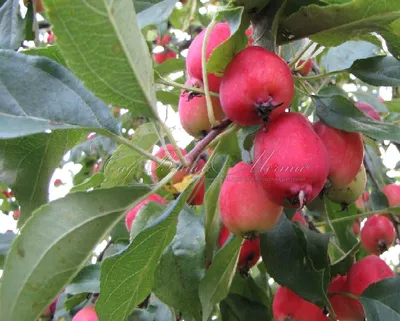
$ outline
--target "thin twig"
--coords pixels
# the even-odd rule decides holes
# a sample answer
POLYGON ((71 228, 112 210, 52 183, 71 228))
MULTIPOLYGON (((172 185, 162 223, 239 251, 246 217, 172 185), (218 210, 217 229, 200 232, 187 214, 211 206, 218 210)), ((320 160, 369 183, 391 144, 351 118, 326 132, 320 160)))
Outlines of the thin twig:
POLYGON ((219 125, 213 128, 203 139, 199 141, 196 145, 185 157, 186 163, 191 164, 197 159, 205 148, 220 134, 232 123, 230 119, 225 119, 221 121, 219 125))

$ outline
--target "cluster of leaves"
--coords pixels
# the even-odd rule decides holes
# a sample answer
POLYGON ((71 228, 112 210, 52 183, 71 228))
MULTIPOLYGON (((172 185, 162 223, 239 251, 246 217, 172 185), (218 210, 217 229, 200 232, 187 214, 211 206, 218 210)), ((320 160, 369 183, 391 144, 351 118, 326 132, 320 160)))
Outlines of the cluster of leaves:
MULTIPOLYGON (((0 182, 13 191, 21 209, 18 237, 9 232, 0 235, 0 265, 5 269, 1 279, 0 321, 35 321, 47 305, 64 289, 58 300, 55 320, 69 320, 83 306, 95 301, 100 321, 151 320, 208 320, 213 315, 223 320, 271 320, 271 304, 276 283, 287 286, 304 298, 321 306, 329 306, 327 287, 332 276, 346 273, 355 258, 366 254, 359 250, 359 240, 349 231, 354 218, 384 210, 396 214, 400 209, 390 209, 379 188, 392 182, 380 157, 391 145, 399 146, 400 97, 388 102, 380 102, 376 86, 400 86, 400 3, 396 0, 387 0, 384 6, 376 5, 376 0, 326 1, 265 0, 231 3, 227 5, 190 0, 180 6, 173 0, 147 2, 127 0, 111 1, 45 0, 45 16, 51 22, 56 38, 55 46, 40 45, 35 12, 30 4, 24 18, 20 14, 19 0, 0 0, 0 182), (215 246, 219 228, 218 198, 220 187, 229 167, 239 160, 251 160, 252 140, 255 128, 230 128, 211 144, 216 150, 206 166, 207 190, 203 207, 190 207, 185 203, 196 182, 189 184, 176 200, 171 200, 167 206, 150 204, 140 211, 136 231, 130 238, 122 222, 126 211, 151 194, 158 192, 172 199, 162 185, 152 185, 145 166, 153 147, 175 139, 157 112, 157 101, 176 110, 179 94, 184 82, 184 58, 171 59, 160 65, 153 65, 151 54, 155 35, 176 29, 194 35, 199 30, 192 26, 205 26, 212 20, 227 20, 233 36, 215 50, 207 64, 208 71, 220 73, 234 55, 247 42, 244 33, 252 20, 257 38, 259 16, 264 14, 264 20, 271 20, 271 38, 287 62, 313 56, 322 73, 304 78, 296 75, 296 96, 291 109, 324 121, 332 127, 364 134, 369 175, 368 188, 372 196, 366 212, 358 213, 353 204, 345 212, 327 200, 320 209, 306 210, 317 226, 327 226, 325 234, 303 229, 290 221, 292 212, 287 209, 275 228, 261 236, 262 260, 245 279, 235 271, 241 240, 235 236, 219 251, 215 246), (55 168, 71 161, 82 165, 82 169, 74 178, 74 188, 66 197, 48 203, 48 185, 55 168), (367 101, 381 113, 384 121, 380 122, 370 119, 353 106, 353 100, 367 101), (16 52, 27 40, 36 40, 37 47, 16 52), (222 7, 215 16, 199 13, 211 8, 215 5, 222 7), (100 255, 94 256, 93 250, 105 240, 107 245, 100 255), (309 38, 316 43, 314 52, 304 50, 311 46, 303 39, 309 38), (93 140, 86 139, 91 132, 98 133, 93 140), (181 76, 173 80, 170 75, 178 72, 181 76), (99 165, 98 173, 92 172, 95 164, 99 165), (351 83, 353 90, 342 90, 351 83), (383 38, 389 51, 384 51, 383 38)), ((361 297, 369 321, 382 321, 390 310, 391 320, 400 320, 399 282, 398 278, 369 288, 361 297)), ((188 45, 186 40, 173 39, 171 46, 181 53, 188 45)))

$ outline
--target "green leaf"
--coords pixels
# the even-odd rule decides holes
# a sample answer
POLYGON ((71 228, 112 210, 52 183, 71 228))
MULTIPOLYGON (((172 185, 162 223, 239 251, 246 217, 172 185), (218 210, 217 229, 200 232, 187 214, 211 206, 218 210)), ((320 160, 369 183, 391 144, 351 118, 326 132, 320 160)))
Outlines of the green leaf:
POLYGON ((154 76, 156 79, 162 77, 168 76, 170 74, 175 72, 184 71, 186 66, 185 61, 184 59, 169 59, 167 60, 161 64, 156 65, 154 68, 154 76))
POLYGON ((330 279, 329 266, 327 251, 330 235, 328 234, 320 234, 304 229, 292 224, 285 215, 281 215, 280 219, 274 228, 260 236, 260 242, 262 258, 269 275, 278 283, 289 288, 305 299, 322 306, 329 304, 326 294, 330 279))
POLYGON ((225 244, 217 253, 211 265, 207 271, 199 286, 199 293, 203 311, 202 318, 203 321, 207 321, 213 310, 215 305, 224 299, 229 294, 229 290, 236 270, 242 240, 239 236, 234 236, 229 238, 225 244))
POLYGON ((236 273, 231 286, 230 293, 236 294, 241 296, 253 302, 256 302, 269 308, 270 304, 269 299, 264 289, 259 287, 251 276, 244 277, 240 273, 236 273))
POLYGON ((355 61, 351 68, 348 70, 355 76, 361 80, 371 85, 376 86, 400 86, 400 62, 393 57, 387 56, 379 56, 370 58, 362 59, 355 61))
POLYGON ((30 216, 35 209, 48 201, 48 185, 54 170, 59 164, 64 154, 80 140, 86 137, 75 130, 70 130, 66 131, 56 131, 50 134, 37 134, 30 136, 6 140, 0 140, 0 161, 1 167, 0 180, 12 189, 21 207, 20 217, 18 221, 18 226, 21 227, 30 216))
MULTIPOLYGON (((80 304, 84 301, 87 300, 90 295, 89 293, 80 293, 78 294, 68 298, 64 303, 65 310, 68 311, 72 310, 72 309, 80 304)), ((58 317, 57 320, 59 320, 58 317)))
POLYGON ((229 8, 218 12, 217 21, 223 20, 228 22, 231 32, 231 36, 220 45, 214 49, 207 61, 207 71, 216 75, 222 75, 226 67, 232 59, 238 52, 246 47, 248 41, 244 34, 249 24, 249 23, 245 16, 243 15, 244 9, 243 7, 239 7, 235 8, 229 8))
POLYGON ((388 107, 389 111, 389 112, 396 113, 400 113, 400 99, 394 99, 391 101, 385 101, 385 105, 388 107))
MULTIPOLYGON (((153 201, 143 205, 137 213, 135 218, 132 224, 130 234, 130 239, 132 240, 142 231, 146 228, 152 225, 152 223, 158 219, 162 215, 166 208, 166 205, 153 201)), ((126 225, 124 228, 126 229, 126 225)))
POLYGON ((150 25, 158 25, 163 22, 167 21, 173 10, 175 6, 177 0, 165 0, 157 3, 137 13, 137 22, 140 28, 143 28, 150 25))
POLYGON ((0 85, 0 138, 12 138, 60 129, 75 129, 84 128, 94 130, 104 129, 114 133, 118 133, 115 121, 112 117, 106 105, 85 88, 82 84, 69 70, 47 58, 25 55, 5 50, 0 50, 0 85), (23 74, 24 76, 15 80, 16 74, 23 74))
POLYGON ((102 263, 101 276, 101 295, 96 305, 96 310, 99 317, 102 321, 124 321, 131 313, 134 308, 147 297, 150 292, 154 282, 154 273, 163 252, 173 239, 176 232, 176 226, 178 222, 178 216, 186 201, 193 189, 197 180, 193 180, 185 190, 180 195, 176 201, 171 202, 164 213, 152 224, 137 235, 127 249, 119 255, 108 258, 102 263), (121 297, 128 298, 121 301, 121 297))
POLYGON ((10 49, 14 50, 18 49, 21 45, 25 35, 25 20, 21 17, 20 13, 20 9, 19 0, 4 0, 0 8, 0 49, 10 49))
POLYGON ((271 313, 266 306, 254 301, 249 300, 246 298, 237 294, 231 293, 220 303, 221 317, 221 321, 237 321, 260 320, 271 320, 271 313))
MULTIPOLYGON (((357 237, 353 234, 352 229, 352 221, 350 220, 346 222, 342 222, 332 223, 333 230, 337 243, 341 249, 345 252, 350 251, 358 242, 357 237)), ((355 205, 351 205, 346 209, 342 209, 342 206, 334 203, 325 198, 325 202, 326 212, 329 220, 333 220, 344 216, 349 217, 357 214, 357 211, 355 205)), ((329 224, 327 224, 328 230, 331 230, 329 224)))
POLYGON ((201 305, 198 292, 198 286, 205 273, 205 242, 204 227, 202 221, 202 217, 196 214, 189 206, 185 206, 179 215, 176 235, 169 246, 166 248, 155 273, 155 282, 153 287, 153 291, 163 302, 179 311, 192 315, 196 321, 201 319, 201 305))
POLYGON ((126 107, 136 116, 155 116, 155 96, 153 88, 153 80, 152 59, 139 27, 132 0, 122 0, 116 1, 100 0, 89 3, 78 0, 44 0, 46 7, 46 13, 52 25, 53 30, 57 38, 57 44, 66 60, 69 67, 97 97, 112 105, 126 107))
POLYGON ((363 41, 348 41, 338 46, 329 48, 326 54, 322 58, 321 62, 321 66, 325 68, 326 72, 345 70, 351 67, 354 61, 365 58, 376 56, 380 53, 380 48, 373 44, 369 42, 363 41))
POLYGON ((341 96, 324 97, 320 96, 314 96, 317 106, 317 116, 326 124, 332 127, 350 132, 359 132, 376 139, 383 140, 388 140, 400 142, 400 132, 397 125, 375 120, 367 116, 355 106, 352 102, 341 96))
POLYGON ((70 294, 89 293, 100 293, 100 264, 92 264, 86 266, 78 273, 67 287, 66 292, 70 294))
POLYGON ((156 93, 157 100, 161 102, 162 104, 167 105, 171 105, 172 109, 176 112, 178 111, 178 104, 180 96, 180 91, 173 90, 171 91, 158 90, 156 93))
POLYGON ((399 300, 400 292, 400 277, 396 276, 382 280, 376 283, 371 284, 361 295, 360 299, 367 317, 368 321, 380 321, 385 320, 396 321, 400 321, 400 304, 399 300))
POLYGON ((91 176, 82 183, 71 188, 70 192, 81 191, 86 191, 90 189, 91 188, 95 188, 100 186, 104 180, 104 174, 100 172, 98 172, 91 176))
POLYGON ((48 46, 40 48, 32 48, 25 50, 21 51, 21 53, 28 55, 45 57, 50 59, 54 61, 59 64, 64 65, 62 66, 67 67, 66 61, 65 60, 58 46, 56 45, 51 45, 53 46, 48 46))
POLYGON ((388 25, 400 17, 400 3, 396 0, 387 0, 383 6, 376 5, 376 0, 355 0, 342 3, 331 4, 324 6, 310 5, 301 9, 284 20, 282 22, 280 26, 281 36, 278 42, 286 42, 308 37, 324 46, 336 46, 355 37, 371 32, 378 31, 383 27, 388 25))
POLYGON ((26 5, 27 7, 27 11, 25 17, 25 35, 24 40, 30 41, 34 41, 35 40, 34 21, 34 17, 33 2, 31 1, 26 5))
POLYGON ((41 207, 24 226, 20 234, 15 240, 7 257, 2 281, 0 319, 11 321, 29 321, 36 320, 41 312, 86 263, 90 257, 94 248, 119 220, 128 206, 137 199, 144 196, 149 190, 145 185, 139 186, 97 190, 89 193, 78 192, 57 200, 41 207), (45 233, 38 233, 38 231, 45 231, 45 233))
POLYGON ((256 134, 261 127, 261 125, 257 125, 253 126, 247 126, 240 129, 237 134, 238 136, 238 140, 239 146, 241 150, 242 156, 243 161, 249 163, 253 162, 252 161, 252 155, 251 150, 253 147, 256 134))
MULTIPOLYGON (((205 196, 204 208, 205 214, 205 232, 206 254, 206 260, 207 264, 211 262, 217 242, 220 231, 220 215, 218 207, 218 201, 221 187, 226 176, 230 165, 230 159, 231 158, 227 157, 224 162, 222 167, 219 172, 217 177, 215 178, 210 186, 207 190, 205 196)), ((213 162, 215 158, 210 161, 213 162)))
POLYGON ((331 276, 334 277, 338 275, 338 274, 342 275, 346 275, 351 266, 355 263, 356 259, 355 256, 358 251, 359 251, 361 244, 360 242, 357 242, 353 247, 338 260, 331 265, 331 276))
MULTIPOLYGON (((126 146, 122 145, 112 154, 105 167, 105 180, 103 184, 104 187, 108 187, 118 185, 125 185, 138 180, 144 172, 144 164, 146 160, 142 155, 126 146)), ((137 129, 132 136, 131 143, 145 150, 150 150, 157 142, 159 138, 152 123, 146 123, 137 128, 137 129)))
POLYGON ((385 40, 388 48, 391 53, 396 59, 400 60, 400 18, 389 25, 381 29, 379 32, 381 35, 385 40))

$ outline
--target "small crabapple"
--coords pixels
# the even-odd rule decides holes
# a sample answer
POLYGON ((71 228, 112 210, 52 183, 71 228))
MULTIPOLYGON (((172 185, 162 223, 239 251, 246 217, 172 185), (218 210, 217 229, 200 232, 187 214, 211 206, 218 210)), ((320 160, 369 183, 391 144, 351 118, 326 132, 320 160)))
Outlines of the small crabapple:
POLYGON ((396 234, 394 226, 392 222, 387 217, 380 215, 375 215, 368 218, 365 223, 361 231, 361 242, 363 246, 369 253, 379 255, 386 251, 387 249, 391 247, 395 239, 396 234))
MULTIPOLYGON (((187 90, 182 90, 179 101, 179 113, 181 125, 187 133, 195 137, 200 137, 205 135, 211 130, 211 126, 208 115, 206 99, 204 95, 186 91, 187 90)), ((219 100, 216 96, 211 98, 215 120, 222 120, 224 116, 219 100)), ((199 80, 190 78, 186 81, 185 85, 188 86, 203 89, 203 83, 199 80)))
MULTIPOLYGON (((203 42, 205 35, 207 29, 205 29, 197 35, 194 39, 189 47, 186 60, 186 69, 189 75, 193 78, 203 80, 202 65, 202 52, 203 42)), ((206 50, 206 59, 207 61, 215 48, 230 37, 230 31, 229 24, 220 22, 214 25, 208 39, 206 50)), ((209 89, 214 92, 219 92, 221 77, 217 76, 213 74, 209 73, 207 77, 208 81, 209 89)))
POLYGON ((284 112, 289 106, 294 96, 294 82, 291 71, 286 62, 273 52, 257 46, 250 46, 239 52, 231 61, 228 65, 222 78, 220 89, 220 99, 223 110, 228 118, 239 125, 255 125, 260 124, 276 117, 284 112))
POLYGON ((311 202, 321 191, 324 186, 329 170, 329 160, 328 155, 323 143, 320 138, 314 131, 310 122, 301 113, 290 112, 282 115, 269 123, 266 130, 261 129, 256 135, 254 145, 254 170, 255 176, 260 184, 266 192, 269 199, 277 204, 282 206, 301 207, 306 203, 311 202))
POLYGON ((329 179, 336 188, 340 188, 350 184, 359 172, 364 156, 364 146, 361 134, 360 133, 343 131, 329 126, 321 121, 317 121, 313 126, 315 131, 322 140, 328 153, 330 162, 329 179))
POLYGON ((234 167, 230 168, 221 188, 219 202, 219 207, 223 223, 232 233, 242 236, 252 236, 260 232, 264 232, 272 228, 277 222, 282 212, 282 207, 271 202, 262 188, 256 180, 252 171, 252 165, 242 162, 238 162, 234 167))

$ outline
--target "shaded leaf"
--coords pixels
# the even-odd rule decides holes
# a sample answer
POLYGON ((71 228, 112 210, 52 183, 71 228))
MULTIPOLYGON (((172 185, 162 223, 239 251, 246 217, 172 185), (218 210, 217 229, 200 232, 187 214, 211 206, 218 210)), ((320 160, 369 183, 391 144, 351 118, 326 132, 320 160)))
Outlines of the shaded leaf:
POLYGON ((222 321, 237 321, 260 320, 271 320, 271 313, 266 306, 261 304, 257 302, 252 301, 242 296, 233 293, 229 293, 229 295, 220 303, 221 317, 222 321))
POLYGON ((137 21, 140 28, 143 28, 150 25, 158 25, 163 22, 167 21, 172 12, 175 7, 176 0, 165 0, 157 3, 137 13, 137 21))
POLYGON ((330 280, 329 265, 327 253, 328 244, 330 236, 329 234, 320 234, 304 229, 292 224, 285 215, 281 215, 280 219, 274 228, 260 236, 261 254, 268 273, 276 282, 291 289, 305 299, 323 306, 328 303, 326 292, 330 280))
POLYGON ((282 35, 278 42, 289 41, 309 37, 313 40, 325 46, 336 46, 357 36, 379 30, 384 26, 388 25, 400 17, 400 3, 396 0, 390 0, 386 1, 384 6, 377 6, 375 0, 359 0, 347 1, 347 0, 342 3, 336 1, 332 4, 324 6, 310 5, 302 8, 281 22, 280 27, 282 35))
POLYGON ((351 67, 354 61, 365 58, 376 56, 380 53, 380 48, 373 44, 369 42, 363 41, 348 41, 338 46, 329 48, 326 54, 322 57, 321 64, 327 72, 345 70, 351 67))
POLYGON ((326 124, 332 127, 351 132, 359 132, 374 138, 383 140, 385 139, 400 142, 400 132, 397 125, 384 122, 378 121, 367 116, 356 107, 355 107, 353 103, 341 96, 324 97, 318 96, 314 96, 317 106, 317 116, 326 124))
POLYGON ((21 17, 20 13, 20 9, 19 0, 6 0, 1 4, 0 11, 0 49, 18 49, 21 45, 25 35, 25 20, 21 17))
POLYGON ((203 321, 207 321, 213 310, 215 305, 225 298, 228 294, 235 273, 242 240, 239 236, 231 236, 224 245, 217 253, 211 265, 207 271, 199 286, 199 293, 203 311, 202 318, 203 321))
POLYGON ((66 292, 70 294, 76 294, 88 292, 91 293, 100 293, 100 264, 92 264, 86 266, 78 273, 67 287, 66 292))
POLYGON ((0 319, 11 321, 29 321, 36 320, 42 311, 86 263, 90 256, 94 247, 102 240, 112 227, 122 216, 126 207, 150 191, 145 185, 139 186, 97 190, 89 193, 83 192, 74 193, 43 206, 34 215, 24 226, 21 233, 15 240, 7 257, 4 272, 2 279, 0 319), (38 233, 38 231, 45 231, 45 233, 38 233))
POLYGON ((202 217, 198 215, 189 207, 185 206, 179 215, 176 235, 169 246, 166 248, 155 273, 155 282, 153 288, 154 293, 164 302, 177 310, 192 315, 196 321, 201 319, 201 305, 198 292, 198 286, 205 273, 205 242, 204 227, 202 221, 202 217))
POLYGON ((112 117, 106 105, 85 88, 82 84, 69 70, 47 58, 25 55, 5 50, 0 50, 0 58, 2 62, 0 66, 0 138, 12 138, 59 129, 76 129, 83 128, 95 130, 103 129, 114 133, 118 133, 115 121, 112 117), (15 82, 15 74, 24 74, 15 82))
POLYGON ((400 62, 393 57, 387 56, 379 56, 375 57, 357 60, 352 66, 349 70, 349 72, 353 73, 356 77, 365 82, 371 85, 376 86, 400 86, 400 62))
POLYGON ((396 276, 382 280, 376 283, 371 284, 362 294, 360 298, 362 304, 366 314, 368 321, 380 321, 385 320, 396 321, 400 321, 400 303, 398 299, 400 295, 400 277, 396 276))

